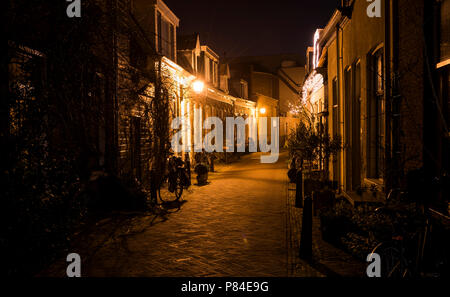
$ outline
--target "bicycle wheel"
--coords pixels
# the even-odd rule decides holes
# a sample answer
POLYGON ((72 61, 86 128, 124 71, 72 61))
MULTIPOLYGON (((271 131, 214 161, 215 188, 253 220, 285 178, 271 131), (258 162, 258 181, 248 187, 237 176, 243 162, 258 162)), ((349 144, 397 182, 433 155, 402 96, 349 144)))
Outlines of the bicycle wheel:
POLYGON ((391 278, 404 278, 409 276, 408 263, 404 253, 403 248, 392 245, 389 243, 385 243, 380 246, 375 252, 380 255, 382 264, 381 265, 382 277, 391 278))
POLYGON ((183 175, 182 177, 183 172, 181 171, 182 170, 178 171, 175 188, 174 191, 176 198, 176 200, 179 200, 181 198, 183 191, 184 187, 183 182, 183 175))
POLYGON ((170 179, 166 178, 161 185, 158 190, 158 194, 159 198, 162 203, 168 203, 176 201, 180 199, 182 192, 182 188, 180 192, 179 188, 180 184, 178 182, 178 177, 177 180, 172 181, 173 184, 169 184, 171 183, 170 179))

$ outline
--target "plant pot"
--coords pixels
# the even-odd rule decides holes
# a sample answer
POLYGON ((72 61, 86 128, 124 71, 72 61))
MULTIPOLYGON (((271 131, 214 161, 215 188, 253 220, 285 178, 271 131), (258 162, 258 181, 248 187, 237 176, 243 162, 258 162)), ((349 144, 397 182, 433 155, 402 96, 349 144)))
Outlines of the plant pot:
POLYGON ((203 185, 207 184, 208 177, 208 173, 203 173, 205 174, 198 174, 197 177, 197 181, 198 185, 203 185))
POLYGON ((198 185, 203 185, 207 183, 208 177, 208 168, 207 166, 203 164, 200 164, 195 167, 195 171, 197 174, 197 181, 198 185))

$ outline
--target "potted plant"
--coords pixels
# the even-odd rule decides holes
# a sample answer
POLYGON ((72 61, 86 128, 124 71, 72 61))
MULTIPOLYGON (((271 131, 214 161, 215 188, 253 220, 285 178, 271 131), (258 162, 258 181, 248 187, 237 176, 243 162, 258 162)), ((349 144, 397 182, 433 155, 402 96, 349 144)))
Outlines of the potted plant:
POLYGON ((306 176, 304 183, 304 195, 311 195, 314 191, 314 208, 315 212, 322 207, 330 208, 333 203, 334 199, 334 186, 329 180, 328 163, 331 157, 336 155, 342 148, 340 136, 337 135, 333 137, 324 132, 323 127, 313 128, 312 122, 301 122, 291 134, 289 138, 288 145, 292 158, 297 158, 303 166, 304 160, 308 165, 305 170, 306 176), (314 171, 314 164, 321 164, 318 171, 314 171))
POLYGON ((195 168, 195 172, 197 175, 197 181, 198 185, 204 185, 207 183, 208 177, 208 168, 205 164, 201 163, 199 164, 197 164, 195 168))

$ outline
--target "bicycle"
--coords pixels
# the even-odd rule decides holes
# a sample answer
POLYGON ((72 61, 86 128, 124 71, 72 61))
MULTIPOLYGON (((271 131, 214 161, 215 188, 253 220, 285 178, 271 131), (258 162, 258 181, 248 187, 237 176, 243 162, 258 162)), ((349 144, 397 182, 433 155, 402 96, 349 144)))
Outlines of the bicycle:
POLYGON ((190 180, 187 165, 180 157, 172 156, 168 158, 167 167, 167 173, 162 180, 160 185, 157 190, 158 196, 161 202, 166 203, 172 202, 179 201, 182 196, 184 189, 188 189, 190 185, 190 180), (160 190, 163 189, 163 191, 160 190))
POLYGON ((385 214, 389 218, 392 223, 392 229, 390 238, 380 243, 372 250, 372 254, 376 253, 380 255, 382 263, 382 276, 390 278, 408 278, 420 276, 421 272, 421 268, 424 252, 430 227, 428 217, 426 212, 415 204, 405 202, 405 198, 408 194, 395 189, 390 191, 387 197, 385 205, 376 209, 375 212, 385 214), (411 217, 418 219, 412 225, 407 222, 411 217), (392 198, 394 191, 398 191, 399 195, 396 200, 392 198))

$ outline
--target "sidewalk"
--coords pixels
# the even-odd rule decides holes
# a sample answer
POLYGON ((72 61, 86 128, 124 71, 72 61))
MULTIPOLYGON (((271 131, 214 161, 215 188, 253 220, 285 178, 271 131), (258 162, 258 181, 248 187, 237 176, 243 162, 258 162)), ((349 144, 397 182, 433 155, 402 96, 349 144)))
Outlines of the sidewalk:
POLYGON ((313 216, 313 259, 310 263, 299 258, 300 237, 301 233, 303 208, 295 208, 295 184, 291 184, 286 179, 286 193, 287 201, 286 201, 288 252, 288 275, 291 277, 323 277, 327 276, 352 277, 364 277, 366 268, 366 264, 356 259, 345 252, 322 240, 320 228, 320 220, 318 216, 313 216))

